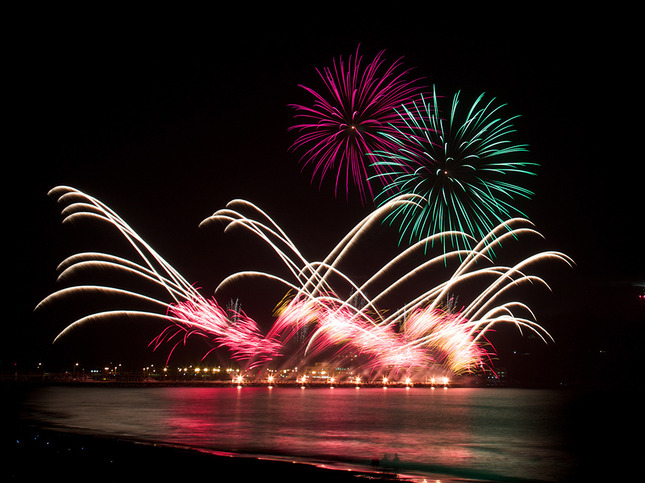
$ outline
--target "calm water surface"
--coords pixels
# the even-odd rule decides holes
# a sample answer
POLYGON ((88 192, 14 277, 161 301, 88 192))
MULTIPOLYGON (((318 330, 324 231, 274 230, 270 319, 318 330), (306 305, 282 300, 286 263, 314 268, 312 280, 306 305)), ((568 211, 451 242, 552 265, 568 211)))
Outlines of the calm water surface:
POLYGON ((571 470, 571 455, 563 418, 571 396, 567 391, 515 389, 457 388, 442 389, 405 388, 314 388, 216 387, 143 387, 137 388, 61 387, 43 387, 29 397, 26 416, 44 425, 87 432, 235 452, 293 456, 305 458, 365 462, 397 456, 402 467, 413 470, 493 478, 512 477, 562 482, 571 470))

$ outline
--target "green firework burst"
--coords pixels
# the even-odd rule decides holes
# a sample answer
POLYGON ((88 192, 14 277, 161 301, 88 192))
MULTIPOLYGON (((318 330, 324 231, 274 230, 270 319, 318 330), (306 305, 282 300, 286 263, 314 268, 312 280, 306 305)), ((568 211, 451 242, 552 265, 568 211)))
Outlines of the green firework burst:
POLYGON ((391 141, 398 146, 397 150, 372 152, 373 163, 383 174, 376 175, 390 180, 374 199, 379 206, 402 194, 415 195, 421 202, 403 205, 391 213, 386 220, 391 224, 398 223, 402 243, 407 237, 410 243, 443 232, 461 232, 450 236, 453 246, 471 248, 469 235, 479 239, 495 226, 515 216, 527 216, 514 206, 517 197, 530 198, 534 192, 516 183, 515 179, 524 175, 535 175, 531 168, 537 164, 522 159, 522 154, 528 152, 528 145, 514 143, 510 138, 515 131, 513 122, 518 116, 506 118, 500 116, 505 104, 495 105, 495 99, 486 102, 482 93, 468 109, 462 110, 459 100, 459 92, 454 95, 448 116, 442 117, 437 94, 434 90, 429 102, 422 96, 419 101, 401 107, 398 112, 405 125, 391 141))

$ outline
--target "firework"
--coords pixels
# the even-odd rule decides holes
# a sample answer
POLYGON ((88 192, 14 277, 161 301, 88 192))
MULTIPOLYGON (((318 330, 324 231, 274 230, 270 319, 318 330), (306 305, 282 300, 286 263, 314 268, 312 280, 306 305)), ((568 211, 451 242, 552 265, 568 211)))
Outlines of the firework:
POLYGON ((304 330, 311 328, 310 334, 307 338, 303 356, 313 358, 332 349, 335 356, 360 355, 363 371, 378 371, 392 366, 398 370, 404 369, 408 371, 414 368, 426 367, 434 362, 432 356, 421 348, 408 346, 400 335, 395 330, 394 325, 379 326, 368 314, 360 311, 332 295, 317 297, 296 297, 277 311, 278 317, 271 330, 271 337, 281 337, 286 342, 292 337, 304 330))
POLYGON ((528 146, 514 143, 510 138, 514 131, 513 122, 517 117, 501 118, 503 105, 497 105, 494 99, 486 101, 482 93, 470 107, 461 108, 458 92, 453 98, 449 112, 445 118, 439 104, 440 99, 434 91, 428 102, 423 95, 420 101, 397 109, 404 126, 394 134, 383 133, 389 139, 388 148, 376 150, 372 153, 374 167, 378 172, 373 178, 386 180, 381 191, 376 197, 377 204, 384 204, 404 193, 417 195, 417 203, 401 206, 392 212, 387 221, 398 225, 402 242, 422 239, 436 233, 451 232, 443 241, 450 241, 455 247, 470 247, 472 239, 455 233, 467 234, 479 238, 485 236, 493 227, 514 216, 527 217, 513 204, 517 197, 530 198, 534 193, 514 182, 516 175, 534 175, 531 169, 535 164, 522 159, 521 155, 528 151, 528 146))
MULTIPOLYGON (((57 339, 91 321, 126 316, 150 317, 164 322, 165 327, 151 343, 155 349, 170 342, 170 357, 175 347, 192 336, 200 336, 212 343, 213 349, 226 348, 233 358, 246 364, 247 369, 266 365, 284 356, 288 344, 295 341, 298 366, 321 358, 346 359, 355 357, 360 370, 389 377, 440 367, 454 373, 470 372, 486 366, 488 357, 486 333, 499 324, 510 324, 535 333, 546 342, 551 337, 536 321, 529 307, 517 300, 507 300, 510 292, 525 283, 546 285, 545 281, 526 272, 533 264, 551 259, 570 261, 565 255, 555 252, 537 253, 509 267, 493 264, 487 253, 507 239, 537 233, 526 219, 512 219, 495 228, 470 249, 457 250, 428 258, 403 276, 394 276, 396 266, 414 259, 430 240, 420 240, 390 260, 364 281, 355 282, 341 270, 365 235, 390 212, 415 201, 403 196, 380 207, 356 225, 322 261, 308 262, 282 229, 258 207, 244 200, 236 200, 201 223, 224 222, 227 230, 238 228, 247 230, 267 244, 288 269, 289 277, 281 277, 267 272, 247 271, 234 273, 222 281, 211 299, 206 299, 147 244, 115 213, 97 200, 72 188, 60 187, 51 192, 68 205, 63 211, 66 223, 79 217, 97 219, 116 228, 134 247, 139 259, 135 261, 100 253, 78 253, 60 264, 60 278, 72 278, 82 268, 107 268, 131 275, 164 289, 166 300, 110 286, 78 285, 59 290, 41 302, 40 307, 71 295, 92 291, 121 293, 156 308, 148 311, 118 310, 94 313, 72 322, 59 335, 57 339), (264 335, 261 327, 243 313, 224 310, 215 299, 222 288, 247 277, 257 277, 283 285, 289 294, 275 309, 275 319, 264 335), (459 307, 451 301, 462 285, 482 281, 483 287, 473 299, 459 307), (412 278, 419 274, 440 273, 442 282, 424 287, 414 296, 412 278), (405 293, 411 297, 397 311, 381 307, 384 299, 393 292, 405 293), (456 268, 446 280, 446 258, 457 263, 456 268), (375 297, 366 296, 374 290, 375 297), (385 289, 374 289, 385 284, 385 289)), ((447 236, 443 232, 432 237, 447 236)))
POLYGON ((88 252, 75 254, 59 264, 59 280, 71 279, 84 268, 112 270, 127 274, 161 289, 168 297, 164 300, 116 287, 96 285, 75 285, 59 290, 43 300, 37 308, 67 297, 92 292, 107 294, 114 293, 124 295, 150 306, 151 310, 113 310, 94 313, 81 318, 70 324, 57 336, 56 340, 92 321, 126 317, 131 318, 143 317, 161 320, 166 324, 170 323, 150 344, 156 349, 164 342, 173 344, 168 356, 168 360, 179 343, 185 343, 190 336, 200 336, 212 342, 215 348, 224 347, 230 350, 233 359, 245 361, 250 369, 279 355, 280 344, 262 336, 256 323, 243 313, 230 314, 220 307, 215 300, 205 298, 190 284, 121 218, 101 201, 73 188, 62 186, 49 191, 51 195, 58 197, 59 202, 67 204, 63 210, 64 224, 79 219, 94 219, 116 228, 125 238, 136 252, 138 260, 134 261, 104 253, 88 252))
POLYGON ((278 317, 270 332, 271 338, 285 341, 304 331, 307 335, 303 347, 303 361, 333 349, 338 354, 361 354, 365 359, 361 368, 372 371, 383 371, 394 366, 405 372, 421 367, 441 366, 455 373, 469 372, 485 366, 489 360, 487 333, 497 325, 510 323, 521 331, 529 330, 546 342, 552 338, 536 321, 530 307, 520 301, 508 299, 509 292, 527 283, 549 287, 542 278, 525 273, 532 265, 549 260, 557 260, 572 263, 566 255, 550 251, 534 254, 509 267, 494 264, 488 254, 510 239, 526 235, 540 236, 528 220, 517 218, 501 223, 468 249, 455 250, 427 259, 406 274, 388 281, 396 271, 397 265, 407 263, 436 239, 448 236, 468 236, 462 233, 439 233, 418 241, 390 260, 366 280, 359 284, 344 274, 341 267, 347 261, 351 262, 351 251, 360 245, 360 240, 394 210, 415 202, 415 197, 403 195, 383 205, 357 224, 322 261, 308 262, 281 229, 258 207, 244 200, 236 200, 202 222, 225 221, 228 230, 234 227, 246 229, 269 245, 291 273, 291 278, 283 278, 267 272, 245 271, 234 273, 221 282, 216 292, 231 284, 249 277, 259 277, 282 285, 293 293, 291 301, 283 301, 276 312, 278 317), (387 311, 380 307, 382 300, 394 292, 412 294, 414 276, 436 272, 445 273, 446 260, 457 263, 457 267, 448 279, 433 286, 426 287, 397 310, 387 311), (446 302, 465 285, 478 281, 483 283, 483 288, 470 302, 458 308, 446 302), (384 282, 386 286, 371 298, 365 295, 384 282), (354 302, 357 294, 363 302, 358 309, 354 302), (346 298, 335 294, 348 293, 346 298))
POLYGON ((280 355, 281 346, 280 342, 263 336, 256 322, 241 312, 231 314, 222 309, 215 300, 200 300, 196 301, 182 301, 169 307, 170 320, 174 322, 175 330, 164 330, 154 341, 157 346, 161 343, 170 341, 180 335, 182 340, 191 335, 196 334, 211 340, 214 345, 214 349, 224 347, 228 349, 233 359, 248 362, 247 367, 250 369, 268 362, 280 355))
MULTIPOLYGON (((301 162, 313 168, 312 182, 316 176, 320 176, 320 184, 328 175, 334 178, 335 194, 343 189, 348 197, 353 186, 357 187, 362 201, 372 201, 374 180, 369 180, 371 173, 367 154, 375 150, 392 150, 395 145, 391 139, 397 137, 402 122, 394 109, 408 102, 421 91, 414 81, 406 80, 409 70, 401 70, 401 58, 389 66, 385 63, 383 50, 363 68, 363 58, 358 49, 346 64, 342 58, 333 61, 333 66, 317 71, 324 84, 324 93, 305 86, 300 86, 313 97, 313 106, 293 104, 298 122, 289 129, 298 131, 298 136, 290 149, 302 151, 301 162)), ((378 165, 375 172, 380 172, 378 165)))

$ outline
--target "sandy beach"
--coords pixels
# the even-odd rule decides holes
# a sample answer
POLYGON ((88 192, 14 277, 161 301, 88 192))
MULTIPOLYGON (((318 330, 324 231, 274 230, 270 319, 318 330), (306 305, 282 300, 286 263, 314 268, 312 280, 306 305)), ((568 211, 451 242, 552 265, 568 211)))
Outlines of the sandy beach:
POLYGON ((396 473, 364 472, 334 469, 309 464, 265 459, 248 456, 219 454, 172 446, 40 429, 24 427, 14 431, 15 438, 12 445, 3 452, 8 456, 3 472, 7 478, 2 481, 38 481, 60 477, 67 482, 183 481, 199 481, 205 479, 241 479, 245 481, 263 481, 276 479, 282 482, 303 482, 332 481, 336 482, 383 481, 396 481, 396 473))

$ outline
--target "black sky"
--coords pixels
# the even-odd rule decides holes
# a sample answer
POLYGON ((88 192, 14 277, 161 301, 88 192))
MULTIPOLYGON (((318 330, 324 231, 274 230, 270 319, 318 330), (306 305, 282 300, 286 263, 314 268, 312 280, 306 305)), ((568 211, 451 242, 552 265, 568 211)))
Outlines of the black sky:
MULTIPOLYGON (((632 120, 641 112, 636 69, 641 53, 634 31, 628 27, 629 12, 579 12, 565 16, 551 12, 484 14, 465 19, 462 11, 448 14, 431 9, 398 12, 366 11, 357 6, 330 13, 328 6, 324 14, 233 9, 232 13, 200 14, 179 19, 131 18, 126 13, 86 12, 77 21, 57 11, 18 19, 19 30, 8 49, 5 98, 10 108, 6 170, 5 232, 13 246, 9 252, 9 302, 3 362, 44 351, 61 323, 31 314, 38 301, 55 289, 55 265, 72 251, 71 244, 91 234, 90 224, 73 232, 60 226, 59 210, 46 191, 59 184, 71 185, 109 204, 190 281, 210 290, 225 276, 240 268, 229 241, 215 229, 199 230, 198 223, 234 198, 249 199, 267 210, 296 240, 310 259, 321 257, 369 210, 355 200, 335 199, 330 189, 319 191, 300 170, 297 157, 287 150, 294 137, 286 131, 292 120, 288 103, 305 101, 298 83, 317 85, 315 68, 329 65, 334 57, 352 55, 359 43, 367 58, 385 48, 388 61, 403 57, 404 64, 449 96, 459 89, 469 99, 483 92, 507 104, 509 111, 520 115, 518 139, 530 145, 530 157, 541 165, 534 183, 535 197, 523 207, 553 249, 569 254, 578 264, 574 271, 554 281, 564 291, 584 284, 585 290, 555 294, 586 305, 587 286, 645 281, 642 232, 643 174, 638 125, 632 120)), ((252 244, 237 248, 255 250, 252 244)))

